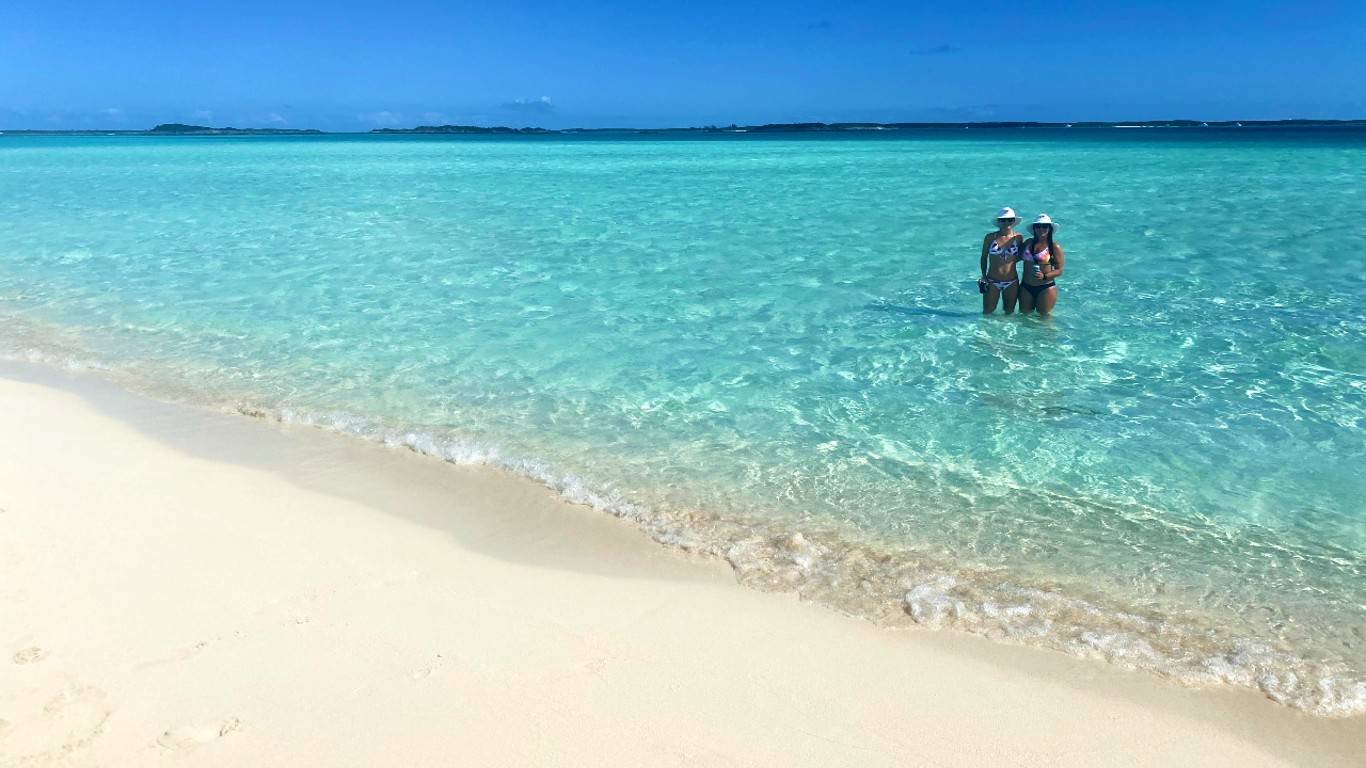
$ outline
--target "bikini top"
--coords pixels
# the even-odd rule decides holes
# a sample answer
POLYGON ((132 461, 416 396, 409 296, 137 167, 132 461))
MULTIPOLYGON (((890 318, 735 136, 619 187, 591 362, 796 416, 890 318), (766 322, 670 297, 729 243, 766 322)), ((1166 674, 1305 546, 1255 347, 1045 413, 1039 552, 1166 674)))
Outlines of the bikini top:
POLYGON ((1050 250, 1046 249, 1037 253, 1032 253, 1026 250, 1025 260, 1031 262, 1042 264, 1049 263, 1051 259, 1050 250))
POLYGON ((989 254, 993 256, 1004 257, 1009 256, 1013 257, 1019 252, 1019 240, 1013 237, 1009 248, 1003 248, 994 240, 989 248, 989 254))

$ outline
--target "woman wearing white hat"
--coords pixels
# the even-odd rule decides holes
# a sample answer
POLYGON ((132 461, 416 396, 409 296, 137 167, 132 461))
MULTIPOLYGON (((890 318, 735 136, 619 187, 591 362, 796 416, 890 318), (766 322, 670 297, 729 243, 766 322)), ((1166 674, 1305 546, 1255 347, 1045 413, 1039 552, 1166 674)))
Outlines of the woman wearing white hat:
POLYGON ((1006 207, 1000 210, 995 219, 996 231, 987 234, 983 240, 980 262, 981 274, 978 285, 983 298, 983 314, 990 314, 995 311, 998 301, 1004 298, 1004 313, 1011 314, 1014 310, 1019 292, 1019 282, 1016 267, 1023 254, 1023 236, 1013 229, 1021 221, 1012 208, 1006 207))
POLYGON ((1056 278, 1062 275, 1064 266, 1064 255, 1062 247, 1055 242, 1054 236, 1057 226, 1046 213, 1042 213, 1033 220, 1030 227, 1033 235, 1023 246, 1023 258, 1025 265, 1022 290, 1019 296, 1021 314, 1037 310, 1039 315, 1046 316, 1052 311, 1057 299, 1056 278))

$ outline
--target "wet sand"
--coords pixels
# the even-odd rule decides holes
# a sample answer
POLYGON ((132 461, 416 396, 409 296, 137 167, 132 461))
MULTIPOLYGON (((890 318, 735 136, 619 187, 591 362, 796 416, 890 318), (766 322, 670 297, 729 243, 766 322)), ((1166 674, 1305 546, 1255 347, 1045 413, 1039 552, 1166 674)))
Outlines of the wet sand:
POLYGON ((0 765, 476 765, 905 766, 1359 765, 1366 748, 1366 719, 1317 719, 1244 691, 1192 689, 1115 667, 953 632, 891 631, 795 599, 741 588, 726 565, 661 548, 624 522, 564 502, 536 484, 487 469, 463 467, 305 427, 293 427, 148 399, 93 378, 7 362, 0 366, 0 718, 0 765))

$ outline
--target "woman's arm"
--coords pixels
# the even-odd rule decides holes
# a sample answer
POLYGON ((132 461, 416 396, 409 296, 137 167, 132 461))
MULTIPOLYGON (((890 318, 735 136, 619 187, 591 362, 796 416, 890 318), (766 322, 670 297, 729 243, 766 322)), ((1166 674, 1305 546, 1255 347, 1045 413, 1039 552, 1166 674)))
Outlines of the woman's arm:
POLYGON ((1056 243, 1053 243, 1052 262, 1053 269, 1044 270, 1043 275, 1043 279, 1052 279, 1062 275, 1064 270, 1064 263, 1065 259, 1062 247, 1056 243))
POLYGON ((981 250, 980 263, 981 278, 985 279, 988 269, 988 259, 989 245, 994 236, 989 234, 984 237, 981 250))

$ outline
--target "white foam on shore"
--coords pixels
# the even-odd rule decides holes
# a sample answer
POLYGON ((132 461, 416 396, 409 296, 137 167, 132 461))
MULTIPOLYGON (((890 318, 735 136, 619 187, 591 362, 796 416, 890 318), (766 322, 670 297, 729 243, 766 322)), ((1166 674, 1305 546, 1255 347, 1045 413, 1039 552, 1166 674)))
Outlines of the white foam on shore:
POLYGON ((508 455, 496 445, 437 430, 389 425, 363 416, 229 401, 194 389, 169 387, 164 380, 128 366, 110 365, 82 353, 74 346, 31 331, 8 338, 0 358, 95 374, 157 397, 203 406, 218 406, 236 414, 322 429, 420 453, 459 465, 491 467, 536 481, 568 500, 632 521, 660 544, 727 560, 742 584, 761 590, 795 592, 803 598, 884 626, 963 630, 997 640, 1053 649, 1154 673, 1192 685, 1224 684, 1256 689, 1277 702, 1321 716, 1339 717, 1366 713, 1366 677, 1342 662, 1308 660, 1291 649, 1274 647, 1189 618, 1146 613, 1068 593, 1054 585, 1025 583, 998 569, 975 569, 913 548, 870 540, 845 527, 807 523, 797 531, 789 520, 717 514, 706 510, 655 508, 598 488, 589 480, 534 458, 508 455))
POLYGON ((993 639, 1043 647, 1152 672, 1192 685, 1224 684, 1258 689, 1275 701, 1322 716, 1349 716, 1366 712, 1366 681, 1342 664, 1309 662, 1286 650, 1223 633, 1218 627, 1154 615, 1146 616, 1046 587, 1016 583, 997 571, 967 569, 907 548, 896 548, 858 538, 850 531, 831 527, 794 531, 782 520, 721 516, 697 510, 660 510, 596 489, 589 480, 534 459, 506 455, 495 445, 418 429, 389 427, 357 415, 237 406, 235 412, 343 433, 464 465, 488 466, 534 480, 567 499, 636 523, 660 544, 727 560, 744 585, 767 591, 789 591, 839 611, 890 627, 909 626, 967 631, 993 639))

